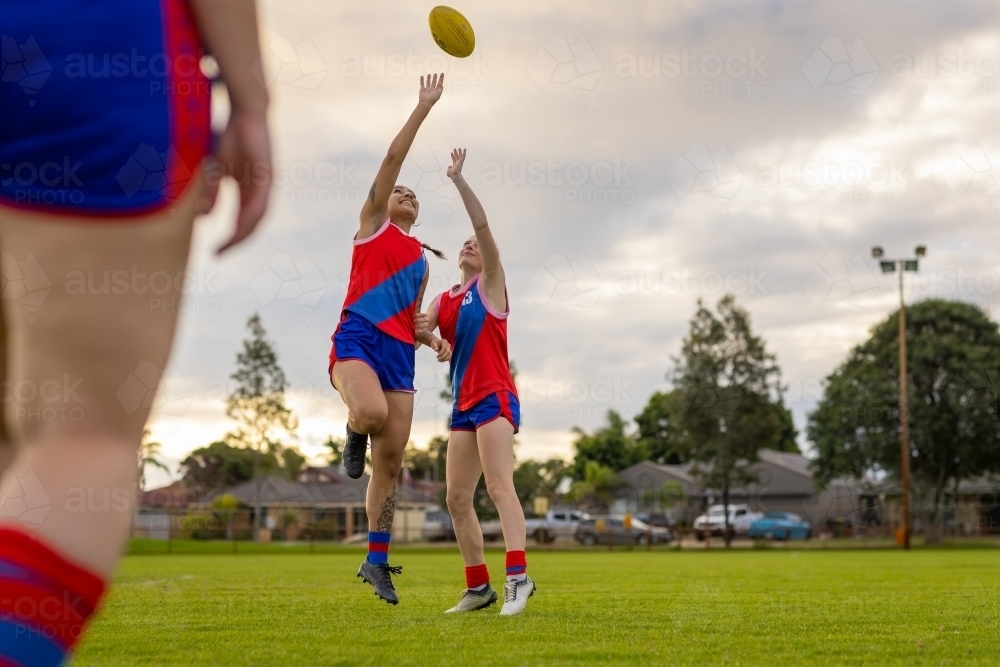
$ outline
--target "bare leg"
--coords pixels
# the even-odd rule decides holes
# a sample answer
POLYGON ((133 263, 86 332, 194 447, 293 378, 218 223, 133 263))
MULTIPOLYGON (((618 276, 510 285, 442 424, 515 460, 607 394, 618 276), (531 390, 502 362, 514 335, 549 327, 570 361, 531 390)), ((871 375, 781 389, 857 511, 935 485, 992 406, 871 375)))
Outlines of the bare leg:
POLYGON ((525 547, 526 533, 524 514, 513 484, 513 466, 514 462, 513 445, 513 426, 505 418, 499 418, 479 428, 476 434, 478 442, 479 454, 486 483, 487 490, 499 513, 507 551, 523 551, 525 547))
POLYGON ((372 466, 373 470, 367 490, 366 507, 370 531, 391 532, 396 502, 396 489, 405 447, 410 435, 413 411, 413 394, 402 392, 384 392, 383 400, 387 408, 387 417, 379 430, 371 435, 372 466))
POLYGON ((4 407, 12 439, 18 443, 18 454, 3 483, 3 494, 9 498, 31 485, 51 502, 42 518, 35 512, 31 524, 4 510, 0 525, 33 528, 46 543, 83 566, 106 577, 112 573, 128 533, 132 511, 132 494, 137 475, 137 449, 155 391, 169 356, 182 294, 183 280, 200 188, 193 185, 179 205, 138 220, 94 221, 0 209, 0 244, 15 260, 40 269, 52 288, 39 308, 30 310, 14 299, 3 299, 9 364, 4 379, 38 391, 19 394, 4 407))
POLYGON ((474 494, 482 472, 478 447, 475 433, 466 431, 451 431, 449 439, 446 464, 447 498, 448 508, 452 518, 456 538, 466 566, 482 565, 485 561, 482 530, 474 508, 474 494))
POLYGON ((348 408, 348 424, 355 433, 372 434, 378 432, 386 422, 389 411, 386 394, 382 389, 377 376, 370 366, 359 360, 349 359, 335 363, 331 373, 331 381, 348 408))

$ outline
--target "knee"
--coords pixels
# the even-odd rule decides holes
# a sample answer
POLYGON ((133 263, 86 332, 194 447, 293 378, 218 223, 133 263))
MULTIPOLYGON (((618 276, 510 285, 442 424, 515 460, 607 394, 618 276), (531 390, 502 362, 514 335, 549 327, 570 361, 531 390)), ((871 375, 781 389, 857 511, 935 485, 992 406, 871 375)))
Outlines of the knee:
POLYGON ((487 492, 494 504, 498 506, 511 501, 517 502, 516 492, 510 479, 497 482, 486 481, 487 492))
POLYGON ((448 488, 446 496, 446 501, 449 511, 452 515, 461 514, 472 509, 473 505, 472 499, 472 494, 468 491, 464 489, 458 489, 448 488))
POLYGON ((352 420, 354 423, 352 428, 356 427, 358 432, 370 434, 378 432, 384 424, 388 416, 388 408, 384 405, 378 406, 368 406, 352 411, 352 420))

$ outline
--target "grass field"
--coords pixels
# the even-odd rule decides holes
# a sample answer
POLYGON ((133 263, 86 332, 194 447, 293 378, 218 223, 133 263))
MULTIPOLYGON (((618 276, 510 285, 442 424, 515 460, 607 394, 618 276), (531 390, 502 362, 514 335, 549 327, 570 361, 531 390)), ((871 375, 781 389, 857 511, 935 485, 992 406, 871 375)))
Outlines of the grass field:
MULTIPOLYGON (((443 616, 463 589, 461 558, 455 549, 394 549, 391 561, 405 567, 397 582, 402 602, 395 609, 380 601, 354 576, 364 552, 360 549, 337 547, 318 553, 135 555, 125 557, 105 609, 77 654, 74 665, 395 665, 683 664, 687 665, 918 664, 1000 664, 1000 557, 995 549, 879 551, 714 550, 710 552, 529 552, 529 571, 540 588, 521 617, 499 618, 497 607, 476 614, 443 616)), ((488 563, 495 579, 502 574, 503 552, 488 551, 488 563)))

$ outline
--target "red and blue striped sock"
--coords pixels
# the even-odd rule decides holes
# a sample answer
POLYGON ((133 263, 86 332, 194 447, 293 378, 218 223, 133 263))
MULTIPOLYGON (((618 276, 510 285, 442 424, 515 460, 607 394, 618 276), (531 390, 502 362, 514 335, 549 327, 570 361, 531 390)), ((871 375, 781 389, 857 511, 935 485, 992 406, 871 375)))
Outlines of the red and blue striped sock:
POLYGON ((96 609, 105 588, 105 583, 100 577, 73 564, 27 533, 12 527, 0 528, 0 658, 0 665, 22 665, 28 667, 57 667, 63 664, 82 635, 85 625, 96 609))
POLYGON ((526 558, 525 551, 522 550, 518 551, 506 551, 506 570, 507 580, 523 580, 526 576, 526 558))
POLYGON ((369 531, 367 561, 372 564, 384 564, 388 562, 388 553, 391 533, 387 532, 369 531))
POLYGON ((484 563, 479 565, 465 567, 465 575, 467 588, 473 590, 480 590, 490 583, 488 569, 484 563))

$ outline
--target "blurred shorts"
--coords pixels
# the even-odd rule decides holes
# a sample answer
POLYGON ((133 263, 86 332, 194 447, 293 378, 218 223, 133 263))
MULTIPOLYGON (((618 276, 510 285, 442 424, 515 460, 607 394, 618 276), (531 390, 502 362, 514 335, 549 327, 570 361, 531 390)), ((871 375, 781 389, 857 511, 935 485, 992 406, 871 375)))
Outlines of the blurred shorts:
POLYGON ((63 214, 108 217, 141 215, 161 208, 181 198, 211 146, 210 113, 210 82, 201 72, 202 47, 187 0, 34 0, 0 3, 0 33, 3 67, 0 83, 0 205, 63 214))

